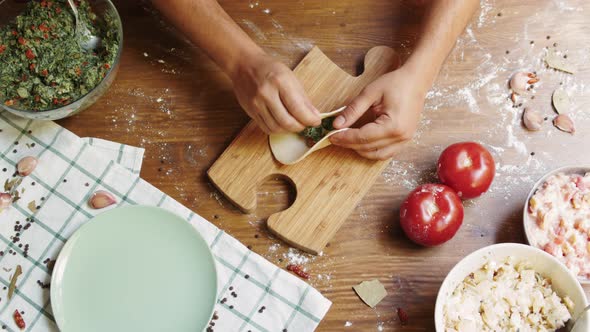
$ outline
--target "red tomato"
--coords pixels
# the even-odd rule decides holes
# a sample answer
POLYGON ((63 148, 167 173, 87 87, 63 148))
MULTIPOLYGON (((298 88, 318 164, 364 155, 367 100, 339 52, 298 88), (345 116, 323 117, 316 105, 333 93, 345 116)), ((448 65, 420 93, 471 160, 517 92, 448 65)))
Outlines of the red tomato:
POLYGON ((468 199, 477 197, 489 189, 495 174, 495 163, 493 158, 489 151, 479 144, 474 142, 463 142, 451 145, 444 150, 439 158, 437 170, 438 176, 440 181, 454 189, 462 199, 468 199))
POLYGON ((464 214, 463 207, 461 200, 453 189, 445 185, 439 184, 426 184, 416 188, 407 198, 401 206, 400 215, 400 224, 406 235, 415 243, 425 246, 433 246, 441 244, 451 239, 462 224, 464 214))

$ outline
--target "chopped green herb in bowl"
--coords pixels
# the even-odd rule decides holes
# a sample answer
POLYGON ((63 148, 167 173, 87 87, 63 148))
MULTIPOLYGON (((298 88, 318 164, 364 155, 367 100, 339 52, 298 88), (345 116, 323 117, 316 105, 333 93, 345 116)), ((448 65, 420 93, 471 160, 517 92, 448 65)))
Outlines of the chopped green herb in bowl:
POLYGON ((81 19, 85 22, 92 34, 102 38, 101 45, 95 50, 84 50, 79 44, 74 16, 66 0, 43 1, 29 1, 24 10, 9 23, 0 27, 0 103, 8 111, 26 118, 55 120, 73 115, 91 105, 108 89, 115 77, 120 57, 123 39, 121 21, 113 4, 107 0, 75 0, 81 19))

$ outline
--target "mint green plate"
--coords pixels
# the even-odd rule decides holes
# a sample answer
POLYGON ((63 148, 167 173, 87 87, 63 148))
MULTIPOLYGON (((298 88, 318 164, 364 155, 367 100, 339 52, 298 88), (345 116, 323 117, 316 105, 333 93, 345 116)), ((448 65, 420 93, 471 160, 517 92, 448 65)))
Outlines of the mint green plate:
POLYGON ((83 226, 69 239, 60 253, 54 268, 51 284, 51 302, 55 319, 61 332, 114 332, 123 331, 160 332, 164 331, 187 332, 202 331, 207 325, 212 315, 217 293, 217 278, 214 260, 208 246, 195 229, 185 220, 161 208, 142 206, 130 206, 113 209, 97 216, 83 226))

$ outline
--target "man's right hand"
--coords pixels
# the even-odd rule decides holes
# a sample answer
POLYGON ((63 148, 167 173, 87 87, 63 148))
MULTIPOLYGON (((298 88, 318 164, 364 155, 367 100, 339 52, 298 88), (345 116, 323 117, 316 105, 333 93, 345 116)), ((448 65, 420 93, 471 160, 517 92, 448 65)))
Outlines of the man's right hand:
POLYGON ((309 126, 318 126, 322 123, 318 112, 306 95, 300 83, 291 70, 281 62, 274 59, 268 55, 262 53, 253 57, 244 59, 230 75, 233 82, 235 94, 240 104, 246 112, 258 125, 265 133, 298 132, 309 126))

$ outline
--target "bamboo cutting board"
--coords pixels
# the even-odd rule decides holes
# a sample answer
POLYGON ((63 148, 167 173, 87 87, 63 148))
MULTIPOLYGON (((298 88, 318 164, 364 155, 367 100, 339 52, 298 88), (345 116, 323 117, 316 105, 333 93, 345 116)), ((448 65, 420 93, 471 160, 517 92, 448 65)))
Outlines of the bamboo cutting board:
MULTIPOLYGON (((269 229, 280 238, 292 246, 317 255, 338 230, 375 181, 387 164, 387 161, 371 161, 358 156, 354 151, 331 146, 313 153, 301 162, 290 166, 282 165, 273 158, 266 135, 251 120, 208 171, 208 176, 216 187, 239 208, 246 213, 253 212, 256 207, 256 188, 271 177, 280 176, 287 178, 294 185, 297 195, 293 204, 287 209, 271 215, 267 222, 269 229)), ((364 65, 365 69, 362 75, 354 77, 345 72, 337 66, 316 47, 312 49, 294 70, 314 105, 322 112, 328 112, 346 105, 368 84, 381 75, 399 66, 399 59, 391 48, 379 46, 371 49, 366 55, 364 65)))

